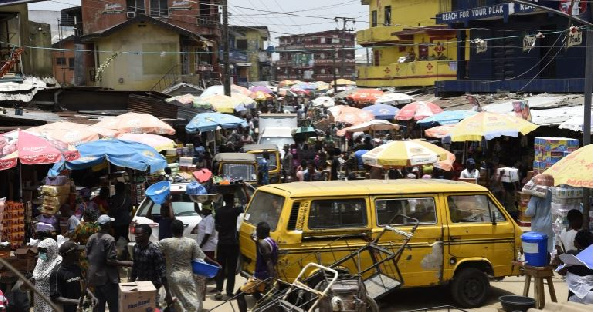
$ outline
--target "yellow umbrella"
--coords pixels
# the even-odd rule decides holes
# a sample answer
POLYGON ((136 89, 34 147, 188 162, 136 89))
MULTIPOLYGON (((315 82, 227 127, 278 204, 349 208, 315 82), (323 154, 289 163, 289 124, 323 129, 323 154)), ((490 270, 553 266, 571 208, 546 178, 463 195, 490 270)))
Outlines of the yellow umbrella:
POLYGON ((239 93, 233 93, 231 96, 231 98, 238 102, 238 104, 243 104, 241 105, 247 106, 252 105, 257 103, 249 96, 244 95, 239 93))
POLYGON ((283 86, 290 86, 294 84, 294 81, 290 80, 284 80, 278 83, 280 84, 278 85, 283 86))
POLYGON ((241 104, 231 97, 224 95, 213 95, 202 99, 201 98, 197 105, 209 105, 213 107, 217 112, 224 113, 233 113, 235 108, 241 104))
POLYGON ((357 84, 353 81, 345 79, 338 79, 331 82, 331 85, 355 85, 357 84))
POLYGON ((460 141, 480 141, 482 137, 487 140, 502 136, 517 137, 519 133, 526 134, 536 129, 538 126, 521 118, 506 114, 493 113, 489 112, 481 112, 464 119, 455 126, 451 134, 451 139, 453 142, 460 141))
POLYGON ((433 144, 420 140, 408 140, 404 141, 392 141, 371 150, 362 156, 362 160, 364 164, 376 167, 392 168, 397 167, 416 166, 420 165, 433 164, 446 159, 448 151, 433 144))
POLYGON ((544 172, 544 174, 550 174, 554 179, 555 185, 565 184, 575 187, 582 187, 593 188, 593 144, 590 144, 578 149, 553 165, 544 172))

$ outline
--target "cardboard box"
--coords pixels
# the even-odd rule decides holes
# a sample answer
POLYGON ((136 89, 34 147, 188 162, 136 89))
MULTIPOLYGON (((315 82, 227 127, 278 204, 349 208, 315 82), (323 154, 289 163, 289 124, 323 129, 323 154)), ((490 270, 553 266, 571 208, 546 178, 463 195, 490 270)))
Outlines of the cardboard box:
POLYGON ((119 312, 139 312, 154 311, 156 298, 156 287, 149 281, 141 281, 137 282, 119 283, 119 312))

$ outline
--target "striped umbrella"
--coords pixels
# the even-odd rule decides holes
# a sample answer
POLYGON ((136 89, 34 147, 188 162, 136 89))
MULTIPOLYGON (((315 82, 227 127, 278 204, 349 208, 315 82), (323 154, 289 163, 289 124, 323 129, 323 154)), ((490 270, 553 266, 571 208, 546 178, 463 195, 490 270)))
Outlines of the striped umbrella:
POLYGON ((393 168, 431 164, 436 163, 441 160, 445 160, 447 156, 446 150, 433 144, 420 140, 408 140, 404 141, 392 141, 373 149, 364 155, 362 157, 364 164, 376 167, 393 168))

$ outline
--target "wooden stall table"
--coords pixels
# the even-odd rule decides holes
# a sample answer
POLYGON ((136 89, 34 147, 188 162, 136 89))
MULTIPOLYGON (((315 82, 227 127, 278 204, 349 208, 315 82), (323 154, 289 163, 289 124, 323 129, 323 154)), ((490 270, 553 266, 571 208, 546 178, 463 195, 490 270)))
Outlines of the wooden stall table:
POLYGON ((554 274, 554 267, 550 266, 540 267, 536 267, 520 263, 512 263, 519 265, 522 269, 525 276, 525 285, 523 293, 523 296, 528 296, 531 280, 533 276, 534 280, 534 298, 536 302, 536 309, 543 309, 545 305, 545 297, 544 280, 546 280, 548 287, 549 293, 553 302, 557 302, 557 298, 555 293, 555 289, 553 283, 552 278, 554 274))

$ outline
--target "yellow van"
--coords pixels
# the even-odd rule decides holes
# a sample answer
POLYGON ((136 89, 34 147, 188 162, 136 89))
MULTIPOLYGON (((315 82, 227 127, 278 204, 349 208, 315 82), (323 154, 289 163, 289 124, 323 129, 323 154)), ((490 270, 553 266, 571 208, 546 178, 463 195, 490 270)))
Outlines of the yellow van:
MULTIPOLYGON (((400 287, 417 287, 449 284, 453 298, 461 307, 478 307, 485 302, 489 288, 489 279, 520 274, 518 268, 511 263, 517 259, 521 244, 522 231, 487 188, 471 183, 435 179, 412 180, 383 180, 300 182, 263 186, 258 188, 248 206, 240 229, 241 261, 242 274, 249 277, 253 272, 256 259, 255 244, 251 237, 257 223, 264 221, 270 224, 272 231, 271 236, 279 246, 277 270, 279 278, 291 282, 306 264, 313 262, 328 266, 361 247, 365 246, 369 240, 381 234, 379 246, 398 246, 403 243, 392 233, 381 233, 387 226, 408 233, 415 224, 410 218, 418 219, 419 223, 397 264, 401 276, 395 277, 403 282, 400 287), (396 217, 399 212, 407 217, 396 217)), ((354 274, 369 264, 370 258, 361 256, 359 263, 346 262, 344 267, 354 274)))

